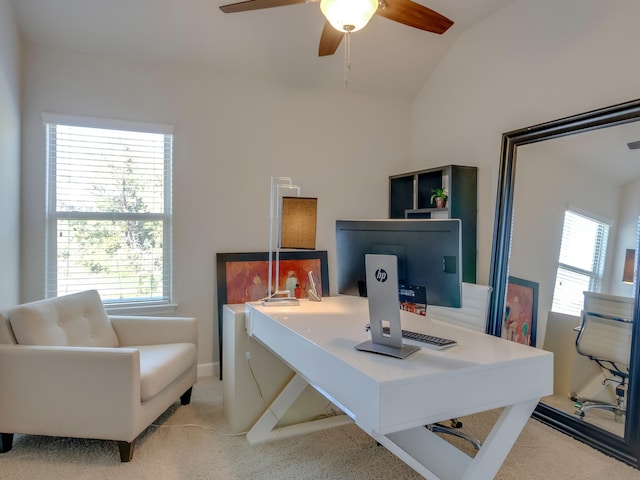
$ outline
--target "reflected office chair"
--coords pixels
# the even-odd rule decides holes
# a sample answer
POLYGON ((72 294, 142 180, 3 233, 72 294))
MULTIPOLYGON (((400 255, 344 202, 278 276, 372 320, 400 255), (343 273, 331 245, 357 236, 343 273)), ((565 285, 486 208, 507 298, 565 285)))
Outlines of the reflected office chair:
MULTIPOLYGON (((462 308, 450 308, 434 306, 428 306, 427 315, 432 318, 480 332, 485 333, 488 310, 489 297, 492 289, 488 286, 466 283, 462 282, 462 308)), ((454 418, 448 422, 431 424, 425 427, 433 432, 449 434, 463 439, 472 444, 475 449, 479 450, 481 446, 481 442, 477 439, 467 434, 461 430, 463 426, 462 422, 454 418)))
POLYGON ((622 422, 625 414, 626 404, 626 396, 632 332, 632 321, 611 315, 592 312, 585 312, 576 342, 576 349, 579 354, 587 357, 601 368, 605 377, 602 385, 611 385, 615 386, 616 403, 609 403, 576 397, 572 398, 576 403, 576 414, 583 418, 589 409, 605 409, 610 410, 614 413, 616 422, 622 422))

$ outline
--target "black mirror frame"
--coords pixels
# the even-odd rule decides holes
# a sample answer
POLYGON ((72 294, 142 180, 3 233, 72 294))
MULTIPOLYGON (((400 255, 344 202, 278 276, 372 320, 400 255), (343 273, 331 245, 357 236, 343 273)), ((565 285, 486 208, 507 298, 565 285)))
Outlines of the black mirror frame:
MULTIPOLYGON (((512 211, 517 159, 517 147, 546 140, 632 122, 640 120, 640 99, 533 126, 507 132, 502 135, 501 158, 495 215, 494 232, 489 282, 493 290, 489 308, 487 332, 500 337, 503 318, 508 272, 509 249, 511 238, 512 211)), ((634 374, 640 367, 640 282, 636 282, 633 335, 631 351, 627 409, 624 439, 540 402, 533 415, 536 419, 636 468, 640 468, 640 378, 635 378, 634 374)))

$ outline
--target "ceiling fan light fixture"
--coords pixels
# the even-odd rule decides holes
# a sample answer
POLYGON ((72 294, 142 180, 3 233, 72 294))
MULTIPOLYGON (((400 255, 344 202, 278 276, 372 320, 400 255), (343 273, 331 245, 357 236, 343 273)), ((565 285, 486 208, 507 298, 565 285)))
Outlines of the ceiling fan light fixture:
POLYGON ((360 30, 367 24, 378 8, 379 3, 378 0, 321 0, 320 7, 323 14, 332 26, 337 30, 341 32, 354 32, 360 30))

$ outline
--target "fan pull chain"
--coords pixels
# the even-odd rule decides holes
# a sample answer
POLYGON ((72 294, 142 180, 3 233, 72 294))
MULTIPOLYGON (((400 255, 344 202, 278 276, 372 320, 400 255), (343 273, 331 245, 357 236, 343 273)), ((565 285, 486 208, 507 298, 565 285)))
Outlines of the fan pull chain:
POLYGON ((344 87, 347 88, 348 86, 348 80, 349 74, 351 67, 351 39, 350 35, 354 27, 351 25, 344 25, 343 27, 346 32, 345 49, 345 68, 344 83, 344 87))

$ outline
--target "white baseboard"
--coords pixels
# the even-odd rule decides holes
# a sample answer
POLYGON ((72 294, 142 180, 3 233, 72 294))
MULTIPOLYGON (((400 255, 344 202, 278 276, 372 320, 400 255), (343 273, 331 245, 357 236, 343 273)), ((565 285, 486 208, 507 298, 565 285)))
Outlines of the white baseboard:
POLYGON ((218 362, 213 363, 198 364, 197 369, 197 377, 219 376, 220 366, 218 362))

